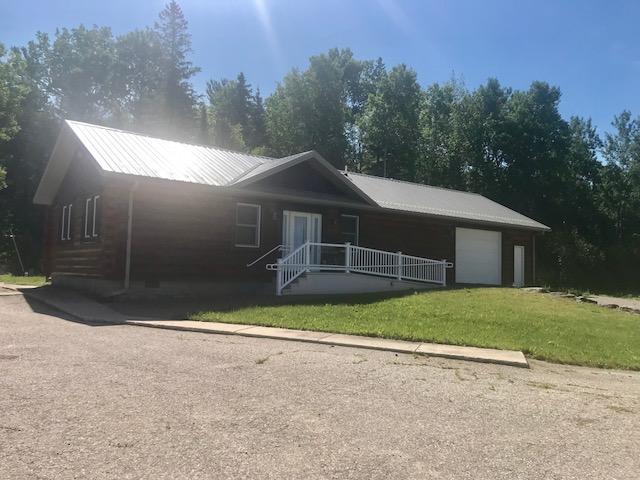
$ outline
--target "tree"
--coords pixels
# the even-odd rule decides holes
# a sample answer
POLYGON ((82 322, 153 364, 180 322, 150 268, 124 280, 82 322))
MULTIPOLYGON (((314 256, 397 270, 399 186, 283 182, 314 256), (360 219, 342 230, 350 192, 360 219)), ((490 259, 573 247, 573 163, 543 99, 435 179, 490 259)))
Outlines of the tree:
MULTIPOLYGON (((108 27, 94 27, 89 29, 81 25, 72 29, 64 28, 56 31, 55 39, 50 49, 46 50, 44 61, 48 70, 48 93, 52 96, 58 117, 93 122, 107 121, 111 118, 115 102, 112 87, 116 61, 115 41, 108 27)), ((41 48, 46 49, 47 38, 43 36, 41 48)))
POLYGON ((626 236, 640 233, 640 117, 633 119, 630 111, 624 111, 613 119, 612 125, 615 131, 606 134, 604 146, 604 157, 608 163, 603 174, 603 187, 601 193, 602 207, 604 212, 612 218, 615 224, 617 238, 621 240, 626 236))
POLYGON ((188 31, 188 23, 181 8, 175 0, 171 0, 160 14, 154 28, 158 36, 162 53, 161 71, 162 75, 162 89, 158 99, 161 103, 160 107, 163 112, 164 126, 158 133, 165 135, 173 135, 185 138, 193 137, 193 132, 195 116, 196 96, 190 80, 200 69, 194 66, 188 59, 191 49, 191 37, 188 31))
MULTIPOLYGON (((16 104, 15 120, 20 129, 14 129, 11 138, 0 142, 0 164, 6 167, 6 188, 0 191, 0 232, 13 231, 18 237, 25 262, 29 269, 37 268, 41 250, 42 222, 41 211, 33 207, 32 198, 49 155, 53 147, 58 129, 58 123, 53 114, 54 109, 48 94, 49 72, 46 63, 49 43, 45 34, 38 34, 35 41, 31 41, 26 47, 13 49, 6 63, 1 64, 0 70, 10 69, 14 88, 19 88, 21 93, 16 104)), ((5 236, 0 236, 0 264, 12 264, 14 259, 12 247, 5 236)), ((2 109, 6 114, 10 111, 2 109)))
POLYGON ((113 86, 115 96, 117 100, 116 123, 122 128, 151 133, 163 130, 163 103, 162 99, 164 83, 163 76, 163 51, 160 38, 156 31, 147 28, 130 32, 118 37, 116 41, 116 52, 117 60, 113 86))
POLYGON ((15 64, 13 64, 6 58, 7 52, 4 46, 0 42, 0 142, 5 142, 11 139, 19 130, 18 117, 20 104, 26 93, 26 89, 20 78, 20 72, 16 71, 15 64))
POLYGON ((424 93, 420 119, 421 131, 420 150, 416 172, 416 181, 445 187, 460 188, 465 188, 465 168, 468 157, 463 149, 462 136, 469 133, 467 124, 460 124, 463 120, 462 111, 462 103, 467 94, 463 86, 454 79, 444 85, 434 84, 428 87, 424 93))
POLYGON ((259 88, 257 88, 250 104, 249 129, 249 132, 245 140, 248 146, 254 151, 265 148, 267 143, 267 137, 265 113, 265 106, 259 88))
POLYGON ((251 87, 246 81, 244 74, 240 73, 235 80, 223 79, 219 81, 208 80, 207 85, 207 96, 209 101, 214 143, 218 146, 227 148, 246 149, 252 149, 256 147, 253 129, 253 116, 256 112, 253 104, 254 98, 251 87))
POLYGON ((414 181, 416 173, 416 161, 419 153, 420 129, 421 89, 417 82, 416 73, 403 64, 394 68, 381 80, 375 93, 370 95, 363 114, 358 124, 362 133, 364 153, 362 169, 373 174, 414 181))
MULTIPOLYGON (((20 73, 16 68, 16 62, 9 61, 6 57, 7 53, 4 45, 0 43, 0 145, 11 140, 18 132, 20 128, 18 121, 21 103, 26 93, 26 89, 20 77, 20 73)), ((6 186, 6 176, 5 163, 0 156, 0 191, 6 186)))
POLYGON ((207 96, 209 101, 214 141, 216 145, 230 148, 242 146, 249 151, 265 147, 266 139, 265 110, 259 88, 254 95, 250 84, 246 82, 245 75, 241 72, 234 81, 225 79, 218 81, 210 80, 207 84, 207 96))
POLYGON ((350 117, 350 106, 349 95, 355 80, 359 75, 360 63, 353 59, 353 53, 349 50, 332 49, 326 54, 311 57, 308 69, 303 72, 295 69, 288 73, 272 95, 266 100, 266 124, 271 154, 282 156, 306 150, 315 149, 336 167, 343 167, 349 155, 350 144, 347 134, 350 117))

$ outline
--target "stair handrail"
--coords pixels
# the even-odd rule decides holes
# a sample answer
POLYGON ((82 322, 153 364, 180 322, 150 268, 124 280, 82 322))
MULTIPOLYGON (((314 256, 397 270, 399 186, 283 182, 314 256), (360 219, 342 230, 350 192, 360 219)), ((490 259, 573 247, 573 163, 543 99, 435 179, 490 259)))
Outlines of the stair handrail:
POLYGON ((278 259, 276 264, 267 265, 267 269, 273 269, 274 266, 277 271, 276 290, 277 295, 281 295, 283 289, 297 278, 308 269, 309 261, 309 254, 308 250, 309 246, 309 242, 306 242, 297 248, 281 259, 278 259), (302 265, 294 264, 289 264, 290 259, 298 257, 301 251, 305 253, 304 263, 302 265), (294 266, 297 267, 302 267, 293 272, 288 271, 286 275, 284 269, 289 269, 294 266))
POLYGON ((279 244, 255 260, 245 266, 248 268, 254 265, 264 258, 272 253, 277 250, 282 249, 284 245, 283 244, 279 244))

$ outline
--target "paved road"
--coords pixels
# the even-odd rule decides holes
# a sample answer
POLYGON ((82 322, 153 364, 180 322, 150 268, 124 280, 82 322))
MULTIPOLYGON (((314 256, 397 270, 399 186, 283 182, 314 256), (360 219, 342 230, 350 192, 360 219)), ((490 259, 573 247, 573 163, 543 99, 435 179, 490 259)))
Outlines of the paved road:
POLYGON ((531 370, 319 345, 151 329, 128 326, 92 326, 73 322, 19 296, 0 297, 0 479, 42 478, 400 478, 473 479, 488 478, 637 479, 640 466, 640 373, 569 367, 533 361, 531 370))

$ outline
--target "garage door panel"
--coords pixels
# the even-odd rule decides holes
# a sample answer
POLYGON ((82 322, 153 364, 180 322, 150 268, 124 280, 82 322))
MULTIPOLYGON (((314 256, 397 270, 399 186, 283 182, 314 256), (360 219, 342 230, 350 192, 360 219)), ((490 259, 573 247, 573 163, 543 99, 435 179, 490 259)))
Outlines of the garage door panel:
POLYGON ((456 228, 456 283, 463 283, 497 285, 501 284, 502 262, 502 243, 501 232, 475 229, 456 228))

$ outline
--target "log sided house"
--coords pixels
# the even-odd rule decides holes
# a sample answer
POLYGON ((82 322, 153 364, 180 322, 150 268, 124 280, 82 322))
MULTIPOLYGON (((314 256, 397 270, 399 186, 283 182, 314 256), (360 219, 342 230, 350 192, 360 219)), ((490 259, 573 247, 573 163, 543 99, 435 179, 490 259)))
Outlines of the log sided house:
POLYGON ((533 282, 535 274, 535 236, 549 228, 480 195, 337 170, 314 151, 277 159, 164 140, 90 124, 66 120, 33 200, 47 208, 44 262, 44 270, 54 284, 84 289, 103 295, 146 292, 197 293, 270 292, 277 294, 363 292, 452 284, 524 285, 533 282))

